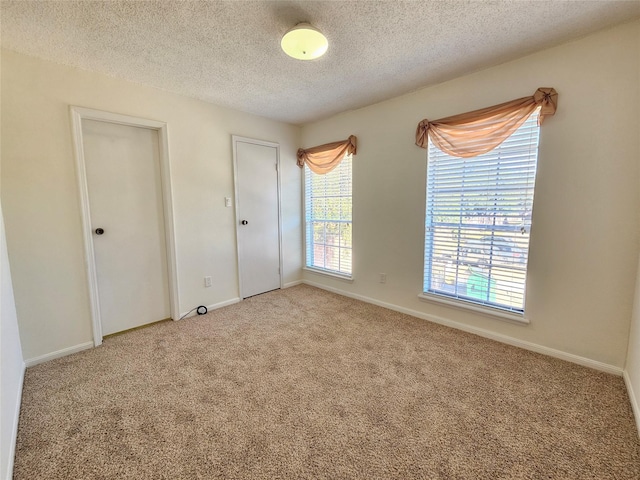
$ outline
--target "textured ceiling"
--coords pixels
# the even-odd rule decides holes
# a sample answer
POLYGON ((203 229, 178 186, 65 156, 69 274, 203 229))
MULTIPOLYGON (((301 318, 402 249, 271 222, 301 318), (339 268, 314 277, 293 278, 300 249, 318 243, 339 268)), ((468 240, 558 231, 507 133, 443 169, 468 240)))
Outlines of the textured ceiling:
POLYGON ((526 0, 354 1, 86 1, 1 1, 2 47, 26 54, 111 75, 286 122, 300 124, 324 118, 342 111, 362 107, 575 38, 605 27, 640 17, 640 1, 526 0), (304 62, 291 59, 280 50, 279 41, 289 27, 306 20, 324 32, 330 43, 328 53, 319 60, 304 62))

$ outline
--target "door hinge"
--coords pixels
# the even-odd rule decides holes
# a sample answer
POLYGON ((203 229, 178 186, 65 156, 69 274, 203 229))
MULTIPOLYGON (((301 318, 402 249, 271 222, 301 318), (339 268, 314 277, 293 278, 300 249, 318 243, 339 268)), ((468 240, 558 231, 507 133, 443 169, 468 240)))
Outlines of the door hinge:
POLYGON ((276 162, 275 167, 276 171, 278 171, 278 165, 276 162))

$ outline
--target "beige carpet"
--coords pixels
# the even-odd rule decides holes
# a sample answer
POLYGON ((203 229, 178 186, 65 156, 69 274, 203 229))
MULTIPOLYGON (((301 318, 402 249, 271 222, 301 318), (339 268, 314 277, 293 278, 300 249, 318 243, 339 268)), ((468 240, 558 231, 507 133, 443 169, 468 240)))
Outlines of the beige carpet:
POLYGON ((15 479, 389 479, 640 479, 640 444, 622 378, 535 354, 307 286, 300 286, 254 297, 232 306, 178 322, 167 322, 107 339, 103 346, 28 369, 25 382, 15 464, 15 479))

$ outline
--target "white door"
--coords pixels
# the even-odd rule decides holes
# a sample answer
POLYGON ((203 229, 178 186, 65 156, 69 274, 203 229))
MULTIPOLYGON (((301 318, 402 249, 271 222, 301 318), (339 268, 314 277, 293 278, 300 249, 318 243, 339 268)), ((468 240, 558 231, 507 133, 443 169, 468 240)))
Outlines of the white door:
POLYGON ((236 177, 237 232, 241 297, 245 298, 272 290, 281 288, 280 259, 279 196, 278 189, 278 166, 279 148, 277 144, 256 141, 233 136, 234 146, 236 177))
POLYGON ((106 335, 169 318, 170 314, 167 262, 159 153, 158 132, 152 129, 84 119, 82 123, 83 143, 97 281, 102 334, 106 335))

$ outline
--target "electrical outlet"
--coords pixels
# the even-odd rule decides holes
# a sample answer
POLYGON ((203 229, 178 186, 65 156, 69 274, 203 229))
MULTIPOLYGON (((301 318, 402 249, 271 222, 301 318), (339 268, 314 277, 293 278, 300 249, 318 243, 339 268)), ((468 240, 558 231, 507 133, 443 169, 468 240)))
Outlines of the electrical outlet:
POLYGON ((385 273, 380 273, 379 276, 379 282, 382 283, 386 283, 387 279, 387 274, 385 273))
POLYGON ((207 287, 211 287, 212 285, 212 277, 210 276, 205 276, 204 279, 204 286, 207 287))

